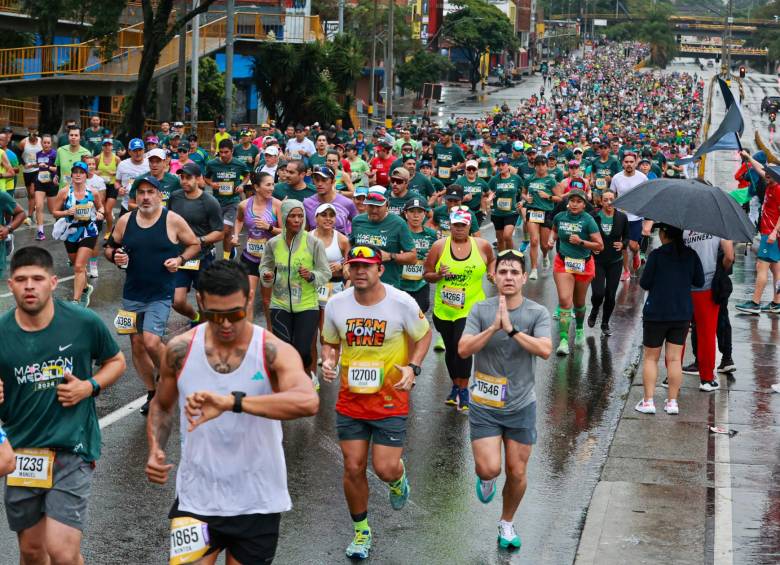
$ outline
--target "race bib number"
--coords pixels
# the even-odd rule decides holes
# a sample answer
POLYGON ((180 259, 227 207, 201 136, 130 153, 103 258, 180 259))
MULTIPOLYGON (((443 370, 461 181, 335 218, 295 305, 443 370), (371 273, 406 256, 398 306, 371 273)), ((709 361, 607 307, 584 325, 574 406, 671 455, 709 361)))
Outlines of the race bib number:
POLYGON ((443 304, 454 308, 462 309, 465 305, 465 288, 449 287, 446 286, 441 289, 440 297, 443 304))
POLYGON ((488 172, 487 168, 482 168, 478 169, 478 176, 481 178, 485 178, 488 176, 488 172))
POLYGON ((449 179, 450 177, 450 167, 439 167, 438 170, 438 177, 441 179, 449 179))
POLYGON ((234 184, 231 182, 217 182, 218 191, 218 195, 223 196, 232 196, 234 192, 234 184))
POLYGON ((254 257, 261 258, 264 252, 265 246, 267 239, 255 239, 251 238, 247 240, 246 247, 247 252, 254 257))
POLYGON ((611 233, 613 224, 611 223, 603 223, 602 221, 601 226, 602 232, 606 235, 610 235, 611 233))
POLYGON ((203 557, 209 549, 209 537, 207 524, 191 517, 178 517, 171 520, 170 543, 170 556, 169 565, 178 565, 192 563, 203 557))
POLYGON ((503 211, 511 211, 512 197, 501 197, 497 199, 497 209, 503 211))
POLYGON ((384 377, 384 364, 380 361, 355 361, 349 365, 348 372, 348 387, 350 392, 361 394, 373 394, 380 391, 383 385, 384 377))
POLYGON ((91 212, 93 208, 92 203, 91 202, 84 204, 75 204, 74 219, 77 221, 85 222, 91 220, 91 212))
POLYGON ((333 292, 333 283, 328 283, 324 285, 317 288, 318 299, 320 303, 327 303, 333 292))
POLYGON ((607 187, 607 183, 606 179, 602 178, 597 178, 595 181, 595 185, 597 189, 602 190, 606 189, 607 187))
POLYGON ((584 274, 586 270, 586 260, 581 258, 577 258, 565 257, 564 262, 565 272, 575 274, 584 274))
POLYGON ((676 176, 676 170, 670 167, 666 169, 666 174, 668 177, 672 177, 676 176))
POLYGON ((292 284, 290 286, 290 293, 291 299, 293 303, 300 303, 302 296, 302 288, 300 285, 292 284))
POLYGON ((540 210, 529 210, 529 216, 528 221, 532 223, 540 223, 538 224, 544 223, 545 219, 545 212, 540 210))
POLYGON ((199 270, 200 264, 200 259, 190 259, 180 266, 179 269, 196 271, 199 270))
POLYGON ((418 260, 418 262, 414 264, 408 265, 403 266, 401 277, 405 280, 416 281, 422 280, 424 271, 424 266, 422 262, 418 260))
POLYGON ((125 335, 133 334, 137 333, 136 324, 136 313, 120 309, 117 314, 114 321, 114 326, 118 334, 125 335))
POLYGON ((471 397, 474 402, 487 406, 498 408, 504 408, 507 395, 507 377, 496 377, 475 371, 474 377, 475 383, 471 393, 471 397))
POLYGON ((51 172, 47 170, 48 171, 39 171, 38 174, 38 181, 42 183, 47 183, 51 182, 51 172))
POLYGON ((39 448, 22 448, 20 449, 15 449, 16 465, 15 471, 7 476, 7 485, 21 487, 50 489, 53 484, 53 465, 55 454, 54 450, 39 448))

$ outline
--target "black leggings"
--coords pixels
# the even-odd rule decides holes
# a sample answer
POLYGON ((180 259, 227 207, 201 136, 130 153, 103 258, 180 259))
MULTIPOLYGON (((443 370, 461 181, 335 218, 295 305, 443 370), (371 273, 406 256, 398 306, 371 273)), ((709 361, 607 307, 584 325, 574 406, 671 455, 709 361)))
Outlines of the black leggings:
POLYGON ((311 349, 319 327, 320 309, 310 310, 297 313, 291 313, 284 310, 271 308, 270 312, 271 316, 272 331, 275 336, 293 346, 297 351, 302 359, 304 368, 308 368, 312 362, 311 349))
POLYGON ((445 362, 451 379, 466 379, 470 378, 472 366, 472 356, 462 360, 458 353, 458 343, 465 328, 467 318, 466 317, 453 321, 438 319, 434 313, 433 320, 436 329, 441 335, 445 344, 445 362))
POLYGON ((595 275, 591 282, 592 295, 591 299, 593 310, 597 313, 603 301, 604 307, 602 318, 602 324, 608 323, 615 307, 616 301, 616 295, 619 284, 622 271, 622 261, 617 261, 607 264, 602 264, 597 261, 595 264, 595 275))

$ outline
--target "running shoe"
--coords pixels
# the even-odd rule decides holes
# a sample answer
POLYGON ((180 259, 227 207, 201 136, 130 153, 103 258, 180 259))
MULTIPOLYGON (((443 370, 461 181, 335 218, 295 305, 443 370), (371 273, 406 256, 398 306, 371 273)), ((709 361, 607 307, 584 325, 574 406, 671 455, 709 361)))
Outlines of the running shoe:
POLYGON ((545 270, 549 270, 550 266, 550 259, 546 256, 544 256, 543 261, 543 267, 545 270))
POLYGON ((525 253, 528 248, 530 244, 530 241, 522 241, 520 245, 519 250, 521 253, 525 253))
POLYGON ((603 336, 611 336, 613 332, 610 326, 609 322, 602 322, 601 327, 600 325, 601 331, 603 336))
POLYGON ((23 222, 25 225, 30 226, 32 225, 32 221, 30 217, 29 216, 25 218, 23 222))
POLYGON ((654 401, 652 399, 648 401, 649 400, 641 399, 635 406, 635 410, 642 413, 647 414, 656 414, 656 409, 654 405, 654 401))
POLYGON ((668 382, 668 378, 664 378, 664 379, 661 384, 662 387, 668 389, 669 385, 668 382))
POLYGON ((776 393, 780 393, 780 383, 775 384, 771 385, 771 389, 776 393))
POLYGON ((587 319, 587 323, 589 328, 594 328, 596 323, 599 311, 597 309, 593 308, 590 313, 587 319))
POLYGON ((88 308, 90 303, 90 297, 94 290, 94 286, 87 284, 82 294, 79 302, 84 308, 88 308))
POLYGON ((723 357, 720 364, 717 368, 717 372, 722 373, 732 373, 736 371, 736 365, 731 357, 723 357))
POLYGON ((751 300, 749 300, 742 303, 735 305, 736 310, 740 312, 757 315, 760 315, 762 309, 761 305, 751 300))
POLYGON ((670 399, 666 399, 664 406, 664 410, 667 414, 672 415, 679 415, 679 408, 677 400, 670 399))
POLYGON ((532 269, 529 275, 528 279, 531 280, 537 280, 538 278, 538 270, 536 269, 532 269))
POLYGON ((355 537, 346 550, 346 557, 354 559, 368 559, 371 546, 372 537, 370 529, 368 530, 355 531, 355 537))
POLYGON ((149 407, 152 400, 154 396, 156 391, 152 390, 147 392, 147 399, 140 409, 139 411, 143 416, 147 416, 149 411, 149 407))
POLYGON ((700 391, 709 392, 717 391, 720 387, 719 383, 714 379, 711 381, 700 381, 700 385, 699 387, 700 391))
POLYGON ((446 399, 445 404, 457 406, 458 400, 459 387, 457 385, 453 385, 450 393, 446 399))
POLYGON ((763 304, 760 308, 761 313, 771 315, 776 314, 780 314, 780 304, 779 304, 772 301, 764 305, 763 304))
POLYGON ((515 530, 513 523, 499 521, 498 528, 499 531, 498 536, 498 543, 501 548, 521 548, 521 541, 515 530))
POLYGON ((569 348, 568 339, 561 339, 560 343, 556 351, 556 355, 563 356, 568 355, 569 351, 569 348))
POLYGON ((314 389, 318 393, 320 389, 320 382, 316 373, 312 371, 311 373, 310 371, 310 377, 312 381, 314 389))
POLYGON ((682 369, 682 373, 684 374, 693 375, 698 375, 699 373, 698 365, 696 360, 693 361, 693 362, 688 365, 683 367, 682 369))
POLYGON ((458 391, 458 410, 462 412, 467 412, 469 409, 469 393, 468 388, 463 388, 458 391))
POLYGON ((39 229, 41 230, 37 230, 36 237, 35 236, 36 241, 44 241, 46 238, 45 233, 43 229, 39 229))
MULTIPOLYGON (((410 488, 406 472, 404 467, 403 476, 396 482, 397 484, 393 483, 389 485, 389 498, 391 506, 395 510, 399 510, 403 508, 409 498, 410 488)), ((402 466, 405 466, 401 460, 402 466)))
POLYGON ((576 329, 575 334, 575 346, 580 347, 585 344, 585 340, 584 329, 576 329))
POLYGON ((496 492, 496 478, 487 481, 483 481, 477 476, 476 485, 476 494, 481 503, 487 504, 492 501, 496 492))
POLYGON ((439 334, 436 339, 433 349, 436 351, 445 351, 446 347, 443 339, 441 335, 439 334))
POLYGON ((97 261, 89 261, 88 264, 88 277, 91 278, 98 278, 99 275, 98 270, 98 266, 97 261))
POLYGON ((623 282, 629 281, 631 277, 630 273, 628 270, 624 270, 621 276, 620 281, 623 282))

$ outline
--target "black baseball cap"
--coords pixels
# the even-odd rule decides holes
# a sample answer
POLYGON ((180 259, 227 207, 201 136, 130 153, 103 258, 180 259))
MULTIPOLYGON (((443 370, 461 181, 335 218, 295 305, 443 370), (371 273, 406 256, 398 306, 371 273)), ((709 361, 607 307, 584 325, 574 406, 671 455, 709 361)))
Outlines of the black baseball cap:
POLYGON ((421 209, 425 211, 429 211, 429 208, 426 201, 422 199, 418 198, 414 198, 407 201, 404 206, 403 210, 406 211, 413 209, 421 209))
POLYGON ((462 200, 464 195, 462 187, 455 185, 450 185, 446 190, 444 197, 445 200, 462 200))
POLYGON ((182 166, 177 172, 178 175, 185 174, 192 176, 201 176, 201 170, 198 164, 194 162, 190 161, 182 166))

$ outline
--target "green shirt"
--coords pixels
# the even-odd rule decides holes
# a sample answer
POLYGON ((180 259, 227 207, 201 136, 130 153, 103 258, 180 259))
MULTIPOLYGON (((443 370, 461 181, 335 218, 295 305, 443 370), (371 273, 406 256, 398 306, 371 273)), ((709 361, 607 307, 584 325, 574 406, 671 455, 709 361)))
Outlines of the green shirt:
POLYGON ((210 161, 206 165, 206 171, 204 176, 214 182, 213 194, 221 204, 236 203, 240 202, 241 198, 235 191, 249 172, 249 168, 242 162, 234 158, 229 163, 225 164, 219 157, 210 161))
MULTIPOLYGON (((7 192, 0 190, 0 225, 6 225, 5 217, 11 218, 16 207, 16 202, 13 196, 7 192)), ((0 250, 0 278, 4 277, 7 260, 7 253, 3 252, 5 250, 0 250)))
POLYGON ((411 232, 417 254, 417 266, 403 266, 399 289, 409 292, 415 292, 427 286, 427 281, 421 277, 422 265, 431 247, 437 240, 437 235, 435 231, 427 227, 423 227, 423 229, 420 233, 411 232), (419 280, 416 276, 420 276, 419 280))
POLYGON ((492 203, 492 216, 503 217, 510 216, 517 213, 517 204, 518 196, 522 188, 523 183, 519 176, 512 174, 507 178, 503 178, 499 175, 494 176, 489 183, 489 187, 490 191, 495 193, 492 203))
POLYGON ((255 160, 259 153, 259 149, 251 143, 248 149, 245 149, 241 144, 234 146, 233 153, 234 158, 244 163, 250 170, 254 165, 255 160))
MULTIPOLYGON (((380 222, 375 223, 369 220, 367 214, 361 214, 352 219, 352 231, 350 235, 350 242, 352 246, 366 244, 372 244, 389 253, 399 253, 414 250, 415 246, 411 231, 405 221, 399 216, 389 214, 380 222)), ((385 270, 381 278, 382 282, 399 288, 402 266, 394 261, 384 262, 385 270)))
MULTIPOLYGON (((592 162, 592 171, 596 179, 605 178, 608 176, 613 178, 620 170, 620 166, 616 159, 610 156, 605 163, 599 157, 592 162)), ((598 189, 602 190, 604 188, 594 187, 598 189)))
POLYGON ((431 179, 417 171, 408 184, 408 188, 411 192, 413 190, 423 195, 427 198, 429 198, 434 194, 435 190, 432 180, 437 180, 439 183, 438 179, 431 179))
POLYGON ((305 188, 300 190, 295 190, 286 183, 282 182, 276 183, 273 194, 273 197, 279 200, 283 200, 287 198, 295 199, 301 202, 305 199, 316 194, 316 188, 310 184, 306 184, 305 188))
POLYGON ((108 131, 104 128, 99 128, 96 132, 90 127, 82 131, 82 144, 93 152, 100 151, 101 147, 102 141, 108 131))
POLYGON ((459 146, 453 145, 446 147, 441 144, 437 144, 434 150, 435 166, 434 175, 445 183, 449 183, 455 180, 456 174, 451 168, 465 161, 465 157, 459 146))
POLYGON ((388 209, 391 215, 392 214, 400 215, 407 201, 416 198, 424 201, 428 200, 416 191, 409 190, 407 187, 406 195, 400 197, 394 195, 391 190, 387 198, 388 202, 388 209))
POLYGON ((308 164, 312 169, 318 166, 324 166, 326 163, 327 152, 326 155, 320 155, 316 152, 311 156, 309 157, 308 164))
POLYGON ((550 199, 544 199, 539 196, 540 191, 552 196, 554 194, 553 190, 558 184, 554 177, 549 174, 542 178, 535 176, 528 181, 527 186, 527 193, 533 197, 533 201, 527 205, 527 208, 536 210, 551 211, 555 208, 555 203, 550 199))
POLYGON ((64 408, 58 400, 56 387, 64 382, 64 373, 69 372, 81 380, 87 380, 93 376, 93 361, 100 363, 116 355, 120 349, 107 327, 93 311, 58 299, 54 303, 54 318, 44 330, 31 332, 22 330, 16 322, 14 309, 9 310, 0 319, 3 337, 0 341, 0 377, 3 381, 5 400, 0 406, 0 419, 12 445, 16 448, 38 447, 43 448, 59 448, 79 455, 86 461, 95 461, 100 457, 101 439, 94 399, 90 396, 71 408, 64 408))
POLYGON ((569 237, 575 234, 585 241, 590 241, 590 235, 599 232, 598 226, 593 218, 590 214, 583 212, 576 215, 566 211, 557 214, 553 220, 553 226, 557 229, 560 246, 559 253, 565 257, 580 259, 588 259, 591 255, 591 251, 582 245, 577 245, 569 243, 569 237))
MULTIPOLYGON (((450 222, 450 212, 445 204, 433 208, 433 222, 439 227, 443 237, 448 235, 451 229, 450 222)), ((479 231, 479 226, 476 219, 476 215, 472 213, 471 218, 471 223, 469 232, 470 236, 479 231)))
MULTIPOLYGON (((163 206, 167 206, 168 201, 173 192, 182 188, 178 176, 165 172, 160 182, 161 185, 160 190, 162 197, 163 206)), ((143 179, 151 176, 151 173, 147 173, 136 178, 130 188, 129 197, 133 201, 136 197, 137 189, 143 179)))
POLYGON ((478 178, 485 180, 486 182, 495 174, 490 160, 493 155, 493 151, 486 153, 482 148, 476 152, 479 165, 478 168, 478 178))
POLYGON ((471 194, 472 198, 467 202, 464 201, 464 205, 468 206, 472 213, 478 212, 481 207, 481 201, 485 193, 489 191, 488 183, 484 180, 480 178, 477 178, 473 181, 469 181, 466 176, 460 176, 455 183, 463 188, 464 197, 467 194, 471 194))
POLYGON ((189 152, 189 158, 194 162, 201 168, 201 172, 203 173, 208 159, 208 154, 205 150, 201 148, 197 148, 194 152, 189 152))
POLYGON ((523 180, 525 184, 532 178, 535 176, 535 167, 526 161, 526 162, 518 167, 518 174, 523 180))
POLYGON ((353 161, 349 161, 351 172, 351 179, 354 186, 368 186, 368 174, 370 171, 370 166, 362 159, 359 157, 353 161))
POLYGON ((66 145, 57 149, 55 165, 59 167, 59 187, 60 189, 70 185, 71 175, 71 171, 74 163, 81 161, 83 156, 92 156, 92 151, 80 145, 75 153, 70 151, 70 145, 66 145))

